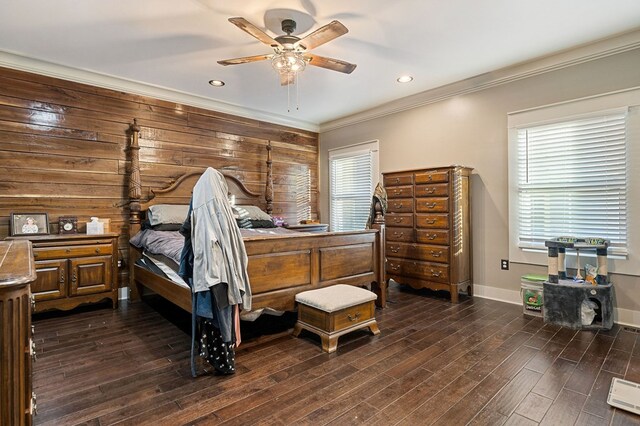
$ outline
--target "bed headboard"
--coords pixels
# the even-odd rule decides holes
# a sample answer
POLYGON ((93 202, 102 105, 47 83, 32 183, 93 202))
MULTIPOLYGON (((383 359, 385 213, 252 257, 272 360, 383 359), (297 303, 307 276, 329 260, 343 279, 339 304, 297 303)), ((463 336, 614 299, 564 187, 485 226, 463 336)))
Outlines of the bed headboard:
MULTIPOLYGON (((193 188, 205 169, 184 174, 173 181, 165 188, 151 188, 147 198, 143 199, 139 160, 139 145, 138 141, 140 129, 136 118, 130 127, 131 138, 130 147, 129 199, 130 215, 129 222, 130 238, 134 236, 140 229, 143 212, 153 204, 189 204, 193 188)), ((220 171, 225 177, 228 186, 230 198, 238 205, 257 205, 271 215, 273 208, 273 178, 272 171, 271 146, 269 142, 266 147, 267 153, 267 173, 264 199, 257 193, 251 191, 236 177, 222 170, 220 171)))

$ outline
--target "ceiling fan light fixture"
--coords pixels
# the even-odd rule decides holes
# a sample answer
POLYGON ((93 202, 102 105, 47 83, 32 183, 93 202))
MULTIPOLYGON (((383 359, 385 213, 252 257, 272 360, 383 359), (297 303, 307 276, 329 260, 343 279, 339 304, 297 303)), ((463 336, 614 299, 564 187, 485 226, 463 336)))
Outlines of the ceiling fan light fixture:
POLYGON ((402 83, 407 83, 413 81, 413 77, 408 75, 404 75, 397 78, 397 82, 402 83))
POLYGON ((306 66, 306 61, 301 53, 293 51, 289 51, 276 54, 272 59, 272 67, 280 74, 294 74, 302 72, 306 66))
POLYGON ((221 87, 225 85, 225 82, 221 80, 215 80, 215 79, 209 81, 209 84, 214 87, 221 87))

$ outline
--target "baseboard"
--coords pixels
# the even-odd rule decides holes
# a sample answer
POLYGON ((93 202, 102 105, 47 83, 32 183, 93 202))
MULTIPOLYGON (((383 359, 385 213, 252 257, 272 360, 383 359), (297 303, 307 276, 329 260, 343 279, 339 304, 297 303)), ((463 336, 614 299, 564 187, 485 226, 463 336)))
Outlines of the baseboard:
POLYGON ((119 288, 118 291, 118 300, 126 300, 130 297, 128 297, 129 289, 128 287, 123 287, 125 288, 119 288))
POLYGON ((614 308, 614 322, 621 325, 626 326, 630 326, 636 328, 640 328, 640 312, 628 309, 614 308))
MULTIPOLYGON (((499 301, 512 304, 522 305, 520 291, 504 289, 483 285, 474 284, 474 296, 487 299, 499 301)), ((614 322, 620 325, 640 328, 640 311, 618 308, 614 308, 614 322)))
POLYGON ((478 297, 493 300, 504 302, 512 304, 522 305, 521 297, 519 291, 503 289, 489 286, 474 284, 473 287, 473 294, 478 297))

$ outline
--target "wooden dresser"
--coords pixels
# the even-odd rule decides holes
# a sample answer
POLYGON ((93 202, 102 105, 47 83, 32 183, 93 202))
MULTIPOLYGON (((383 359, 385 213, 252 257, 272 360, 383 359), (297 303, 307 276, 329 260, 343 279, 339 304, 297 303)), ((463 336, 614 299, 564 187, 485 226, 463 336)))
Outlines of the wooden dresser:
POLYGON ((388 198, 388 206, 385 218, 386 230, 385 254, 387 259, 386 268, 387 279, 416 288, 425 288, 450 291, 452 303, 458 303, 458 289, 466 287, 468 294, 472 296, 472 275, 469 191, 469 178, 472 168, 458 166, 445 167, 384 173, 383 178, 388 198))
POLYGON ((0 241, 0 416, 0 425, 14 425, 19 426, 32 424, 32 415, 35 408, 35 396, 32 392, 32 357, 35 351, 32 341, 30 283, 37 279, 31 244, 27 241, 0 241))
POLYGON ((37 275, 37 280, 30 286, 35 299, 34 313, 52 309, 70 310, 84 303, 94 303, 107 299, 111 299, 115 310, 118 300, 118 275, 117 271, 118 257, 117 244, 118 234, 108 233, 100 235, 92 235, 80 234, 9 237, 8 240, 28 240, 32 242, 37 275))

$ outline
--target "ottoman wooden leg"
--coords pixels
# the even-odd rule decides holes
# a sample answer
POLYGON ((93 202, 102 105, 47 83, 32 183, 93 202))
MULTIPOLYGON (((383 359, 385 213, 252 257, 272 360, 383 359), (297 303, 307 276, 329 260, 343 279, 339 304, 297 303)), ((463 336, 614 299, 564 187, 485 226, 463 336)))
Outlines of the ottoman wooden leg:
POLYGON ((298 337, 302 330, 302 328, 298 322, 296 322, 296 323, 293 330, 292 334, 294 337, 298 337))
POLYGON ((332 353, 336 351, 337 347, 338 337, 336 336, 331 337, 327 335, 321 335, 322 346, 323 350, 324 351, 328 353, 332 353))
POLYGON ((370 323, 369 328, 370 330, 373 335, 376 335, 380 334, 380 331, 377 325, 377 322, 375 322, 371 324, 370 323))

